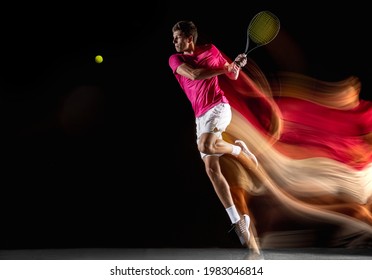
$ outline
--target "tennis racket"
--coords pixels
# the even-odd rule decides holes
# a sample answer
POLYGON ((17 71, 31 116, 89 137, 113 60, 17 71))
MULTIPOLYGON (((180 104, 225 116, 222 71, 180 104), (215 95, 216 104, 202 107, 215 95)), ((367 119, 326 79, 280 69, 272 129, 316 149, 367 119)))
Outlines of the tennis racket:
POLYGON ((267 44, 274 40, 279 32, 280 28, 280 21, 278 17, 271 12, 266 10, 267 11, 262 11, 256 14, 251 20, 247 29, 247 35, 245 51, 244 52, 246 55, 255 49, 259 47, 267 44))

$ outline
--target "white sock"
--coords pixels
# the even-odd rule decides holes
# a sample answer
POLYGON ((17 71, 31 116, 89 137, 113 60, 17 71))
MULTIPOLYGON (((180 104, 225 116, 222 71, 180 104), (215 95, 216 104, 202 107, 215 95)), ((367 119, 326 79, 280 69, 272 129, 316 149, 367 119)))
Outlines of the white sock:
POLYGON ((242 149, 241 147, 236 145, 232 145, 232 150, 231 154, 235 156, 238 156, 240 153, 242 149))
POLYGON ((226 208, 226 210, 230 219, 232 223, 233 224, 237 223, 240 219, 240 216, 235 206, 236 205, 232 205, 231 207, 226 208))

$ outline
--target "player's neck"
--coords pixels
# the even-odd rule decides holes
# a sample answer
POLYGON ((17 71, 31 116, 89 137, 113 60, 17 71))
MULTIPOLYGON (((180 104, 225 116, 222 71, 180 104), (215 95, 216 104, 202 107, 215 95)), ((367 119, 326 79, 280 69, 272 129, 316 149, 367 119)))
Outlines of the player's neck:
POLYGON ((194 44, 190 44, 188 48, 186 50, 185 49, 183 53, 187 55, 193 55, 196 51, 197 53, 197 49, 195 45, 194 44))

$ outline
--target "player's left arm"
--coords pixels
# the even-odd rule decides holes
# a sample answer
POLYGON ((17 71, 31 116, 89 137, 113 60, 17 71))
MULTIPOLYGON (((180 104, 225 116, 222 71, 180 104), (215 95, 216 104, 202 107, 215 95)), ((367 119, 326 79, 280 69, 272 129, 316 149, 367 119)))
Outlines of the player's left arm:
POLYGON ((186 63, 182 63, 184 64, 179 65, 176 71, 178 74, 186 77, 192 80, 201 80, 210 78, 216 76, 220 75, 226 72, 226 68, 210 68, 194 67, 186 63))

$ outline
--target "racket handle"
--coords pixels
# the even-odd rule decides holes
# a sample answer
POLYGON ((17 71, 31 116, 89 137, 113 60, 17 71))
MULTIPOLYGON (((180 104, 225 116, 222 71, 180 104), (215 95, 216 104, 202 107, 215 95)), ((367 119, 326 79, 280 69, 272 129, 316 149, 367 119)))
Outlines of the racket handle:
POLYGON ((243 54, 240 54, 235 58, 234 63, 241 68, 245 66, 247 62, 247 55, 245 53, 241 53, 243 54))
POLYGON ((234 62, 238 67, 242 68, 241 64, 239 63, 241 62, 235 61, 234 62))

